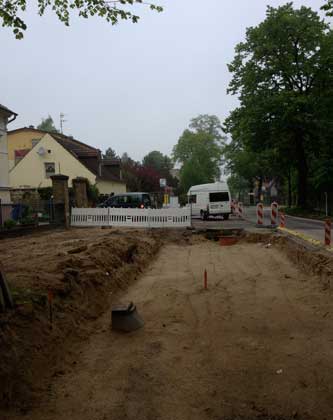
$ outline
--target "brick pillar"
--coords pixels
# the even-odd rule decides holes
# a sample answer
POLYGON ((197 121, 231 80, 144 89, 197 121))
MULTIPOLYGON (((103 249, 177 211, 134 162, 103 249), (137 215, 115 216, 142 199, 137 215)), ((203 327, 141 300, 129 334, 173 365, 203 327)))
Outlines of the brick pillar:
POLYGON ((87 179, 82 177, 78 177, 72 180, 74 192, 75 200, 75 206, 79 208, 86 208, 88 207, 87 186, 87 179))
POLYGON ((69 177, 65 175, 59 175, 55 175, 51 176, 52 182, 53 193, 54 215, 54 222, 58 224, 64 224, 67 229, 69 226, 69 200, 68 181, 69 177))

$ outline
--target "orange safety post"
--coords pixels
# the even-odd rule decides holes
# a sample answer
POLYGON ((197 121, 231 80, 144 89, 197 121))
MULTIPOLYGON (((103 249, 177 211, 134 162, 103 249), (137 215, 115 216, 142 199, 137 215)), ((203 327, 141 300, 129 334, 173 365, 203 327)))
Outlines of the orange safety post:
POLYGON ((331 244, 331 219, 327 219, 325 222, 325 244, 326 246, 330 246, 331 244))
POLYGON ((243 204, 244 203, 240 202, 238 204, 238 217, 241 219, 243 219, 243 204))
POLYGON ((280 226, 281 228, 285 228, 286 224, 286 222, 285 213, 281 211, 280 214, 280 226))
POLYGON ((257 225, 263 226, 264 210, 263 205, 262 203, 258 203, 257 206, 257 225))
POLYGON ((277 225, 278 213, 278 204, 277 202, 273 202, 271 205, 271 224, 272 226, 276 226, 277 225))

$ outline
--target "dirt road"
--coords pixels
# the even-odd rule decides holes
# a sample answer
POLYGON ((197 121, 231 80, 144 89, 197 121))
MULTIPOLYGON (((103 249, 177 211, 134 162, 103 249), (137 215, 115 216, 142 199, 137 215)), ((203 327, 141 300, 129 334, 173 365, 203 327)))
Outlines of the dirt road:
POLYGON ((134 300, 146 323, 144 328, 129 335, 122 335, 109 331, 110 315, 106 315, 96 322, 96 331, 81 348, 79 357, 58 374, 48 395, 41 395, 39 406, 24 416, 25 420, 126 420, 172 420, 277 419, 288 418, 328 420, 333 418, 332 386, 333 382, 333 304, 330 292, 322 288, 317 279, 300 273, 278 249, 257 244, 242 244, 227 248, 220 247, 217 243, 206 241, 187 246, 171 244, 162 249, 158 257, 144 276, 119 297, 120 301, 134 300), (208 291, 203 290, 203 270, 208 270, 208 291))

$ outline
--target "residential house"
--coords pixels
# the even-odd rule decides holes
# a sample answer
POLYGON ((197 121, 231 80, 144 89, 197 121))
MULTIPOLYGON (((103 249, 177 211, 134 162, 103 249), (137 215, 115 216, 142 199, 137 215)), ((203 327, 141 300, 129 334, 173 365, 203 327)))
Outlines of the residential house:
POLYGON ((55 174, 65 174, 69 177, 70 186, 73 178, 80 177, 87 178, 92 185, 96 185, 101 194, 106 194, 126 192, 126 185, 122 178, 120 160, 116 159, 109 160, 103 159, 100 150, 79 141, 71 137, 58 133, 51 133, 36 129, 31 126, 13 130, 8 132, 8 153, 10 169, 10 188, 15 189, 34 189, 52 186, 50 177, 55 174))
POLYGON ((7 124, 11 122, 16 118, 17 114, 6 107, 0 104, 0 199, 2 203, 10 203, 9 180, 9 170, 8 153, 7 130, 7 124))

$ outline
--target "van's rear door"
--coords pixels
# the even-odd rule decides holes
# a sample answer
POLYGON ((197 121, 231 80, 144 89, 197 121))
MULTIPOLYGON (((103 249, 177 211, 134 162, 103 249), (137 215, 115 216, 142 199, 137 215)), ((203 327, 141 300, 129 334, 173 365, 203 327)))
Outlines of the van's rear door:
POLYGON ((230 213, 231 211, 230 196, 228 191, 225 191, 221 192, 213 192, 209 193, 209 212, 212 214, 217 213, 215 214, 226 213, 230 213))

